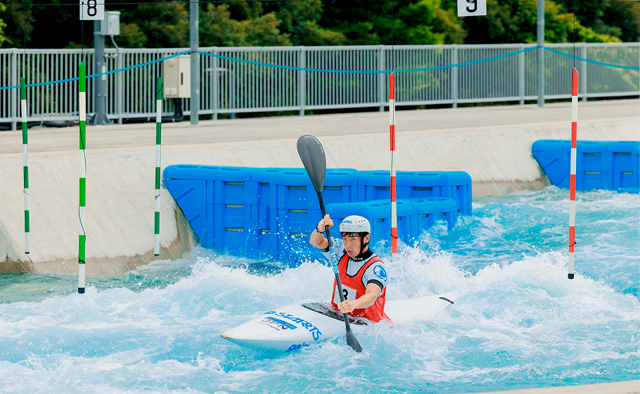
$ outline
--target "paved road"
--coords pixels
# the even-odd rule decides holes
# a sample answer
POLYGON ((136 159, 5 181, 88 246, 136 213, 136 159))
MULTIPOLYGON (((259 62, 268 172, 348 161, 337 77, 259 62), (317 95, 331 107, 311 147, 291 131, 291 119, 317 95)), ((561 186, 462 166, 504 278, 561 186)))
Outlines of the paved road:
MULTIPOLYGON (((201 121, 198 126, 191 126, 189 122, 163 124, 163 146, 174 146, 251 141, 289 139, 305 134, 320 136, 333 136, 367 134, 388 132, 389 116, 387 112, 370 112, 366 113, 326 115, 277 117, 207 121, 201 121)), ((537 124, 566 121, 568 125, 571 119, 571 103, 556 103, 540 108, 536 105, 456 108, 458 109, 400 110, 396 113, 396 127, 399 132, 436 130, 440 133, 449 131, 454 132, 482 127, 537 124)), ((137 124, 88 127, 88 149, 107 149, 114 148, 126 150, 147 147, 155 144, 155 123, 137 124)), ((78 149, 78 127, 60 129, 36 128, 29 130, 29 153, 74 151, 78 149)), ((579 121, 630 118, 640 116, 640 99, 579 102, 579 121)), ((0 154, 22 153, 21 131, 0 132, 0 154)))

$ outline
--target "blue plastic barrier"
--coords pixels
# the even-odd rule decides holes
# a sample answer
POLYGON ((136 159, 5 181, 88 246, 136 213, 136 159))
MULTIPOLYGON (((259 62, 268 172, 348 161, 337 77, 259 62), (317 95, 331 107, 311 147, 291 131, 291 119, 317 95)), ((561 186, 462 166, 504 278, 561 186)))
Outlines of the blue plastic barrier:
POLYGON ((417 239, 422 233, 434 225, 439 221, 446 221, 448 229, 452 229, 456 224, 458 216, 458 204, 454 199, 446 197, 432 197, 430 198, 423 198, 404 200, 414 205, 415 217, 413 222, 414 226, 412 233, 413 237, 417 239))
POLYGON ((532 153, 542 168, 552 184, 559 187, 569 189, 569 185, 570 157, 571 141, 561 140, 538 140, 533 143, 532 148, 532 153))
MULTIPOLYGON (((461 214, 472 215, 472 180, 468 173, 460 171, 442 172, 420 172, 398 171, 396 175, 396 196, 397 200, 409 198, 430 197, 451 197, 458 203, 458 209, 461 214)), ((360 171, 358 175, 358 201, 365 201, 390 199, 390 171, 360 171)))
MULTIPOLYGON (((640 185, 640 177, 639 160, 640 142, 634 141, 577 141, 576 168, 576 190, 591 190, 595 189, 629 191, 634 192, 640 185)), ((570 174, 570 156, 571 142, 567 140, 539 140, 532 145, 532 153, 553 184, 563 188, 569 188, 570 174)))
POLYGON ((612 167, 611 171, 612 185, 613 189, 621 191, 636 190, 640 187, 640 142, 628 141, 619 141, 610 143, 607 149, 612 155, 612 167))
MULTIPOLYGON (((164 183, 189 221, 202 246, 256 259, 279 260, 293 265, 305 259, 323 259, 319 251, 309 244, 309 236, 321 217, 317 195, 304 168, 251 168, 189 165, 172 165, 164 169, 164 183)), ((345 203, 344 212, 335 217, 337 226, 346 215, 358 214, 370 218, 373 228, 372 235, 380 239, 390 239, 389 171, 371 171, 359 172, 353 169, 327 169, 323 195, 329 213, 329 205, 335 210, 345 203), (358 202, 361 193, 372 201, 358 202)), ((457 203, 455 210, 449 206, 436 208, 451 228, 454 224, 458 213, 470 213, 471 195, 471 178, 464 172, 408 172, 398 172, 398 199, 397 206, 399 238, 406 243, 417 237, 416 228, 425 227, 417 222, 415 204, 404 200, 408 198, 439 199, 441 195, 452 197, 443 200, 457 203)))
POLYGON ((257 184, 250 179, 253 169, 238 167, 202 166, 188 165, 177 165, 165 168, 164 175, 164 182, 167 187, 191 224, 202 246, 232 253, 255 257, 257 239, 252 212, 257 204, 257 184))
POLYGON ((472 215, 472 179, 468 173, 461 171, 452 171, 450 172, 445 172, 448 181, 447 183, 447 187, 443 187, 443 192, 440 196, 452 198, 457 204, 457 211, 463 215, 472 215))
POLYGON ((576 179, 576 190, 591 190, 595 189, 612 190, 612 156, 611 152, 607 152, 608 141, 578 141, 577 146, 576 179))
MULTIPOLYGON (((268 234, 263 235, 271 239, 268 245, 273 245, 274 249, 271 255, 282 261, 315 258, 321 258, 321 254, 309 244, 309 235, 321 218, 321 213, 316 192, 304 168, 290 168, 288 169, 269 169, 256 171, 252 179, 260 185, 261 195, 261 201, 268 204, 268 208, 264 207, 263 212, 268 212, 269 220, 268 234), (269 201, 264 200, 263 195, 267 193, 268 188, 269 201)), ((353 169, 327 169, 323 193, 324 204, 355 200, 357 193, 357 171, 353 169)))

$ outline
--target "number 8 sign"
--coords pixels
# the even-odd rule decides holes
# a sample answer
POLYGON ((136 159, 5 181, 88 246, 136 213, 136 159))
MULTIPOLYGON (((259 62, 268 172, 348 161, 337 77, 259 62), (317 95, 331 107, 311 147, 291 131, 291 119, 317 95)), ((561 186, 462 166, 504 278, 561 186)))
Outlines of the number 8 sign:
POLYGON ((104 0, 80 0, 80 20, 104 20, 104 0))

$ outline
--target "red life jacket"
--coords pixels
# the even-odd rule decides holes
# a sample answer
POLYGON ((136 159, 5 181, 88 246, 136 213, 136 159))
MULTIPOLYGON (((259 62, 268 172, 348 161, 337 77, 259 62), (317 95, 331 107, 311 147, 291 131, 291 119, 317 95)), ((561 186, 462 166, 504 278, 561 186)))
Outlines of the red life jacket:
MULTIPOLYGON (((366 294, 366 288, 362 281, 363 276, 367 269, 373 264, 379 261, 383 263, 382 259, 376 255, 370 258, 360 269, 354 277, 347 275, 347 268, 349 257, 346 252, 338 263, 338 269, 342 286, 356 290, 355 300, 366 294)), ((385 314, 384 309, 386 298, 386 286, 375 301, 374 304, 366 308, 356 309, 349 313, 350 316, 359 317, 363 317, 374 322, 378 322, 384 319, 391 323, 391 319, 385 314)), ((337 310, 337 305, 334 301, 334 296, 336 293, 337 282, 334 278, 334 283, 331 302, 334 308, 337 310)))

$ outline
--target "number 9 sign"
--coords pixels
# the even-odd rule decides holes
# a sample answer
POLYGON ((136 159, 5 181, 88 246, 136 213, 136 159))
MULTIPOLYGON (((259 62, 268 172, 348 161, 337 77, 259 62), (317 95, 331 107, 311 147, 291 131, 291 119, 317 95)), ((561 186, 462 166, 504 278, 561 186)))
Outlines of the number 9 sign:
POLYGON ((482 16, 486 15, 486 0, 457 0, 458 16, 482 16))
POLYGON ((80 0, 80 20, 104 20, 104 4, 105 0, 80 0))

